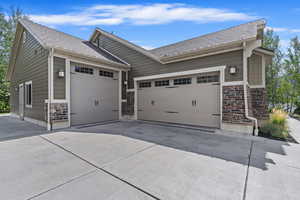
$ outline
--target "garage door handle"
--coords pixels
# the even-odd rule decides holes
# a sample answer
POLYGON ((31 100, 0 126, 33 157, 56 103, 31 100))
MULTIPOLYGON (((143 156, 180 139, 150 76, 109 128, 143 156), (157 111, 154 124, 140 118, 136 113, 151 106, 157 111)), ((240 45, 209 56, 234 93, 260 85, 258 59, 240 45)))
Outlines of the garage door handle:
POLYGON ((178 113, 180 112, 172 111, 164 111, 167 113, 178 113))
POLYGON ((211 85, 220 85, 220 83, 214 83, 211 85))
POLYGON ((144 111, 142 109, 138 109, 138 111, 144 111))
POLYGON ((70 113, 70 115, 76 115, 78 113, 70 113))
POLYGON ((211 114, 214 116, 220 116, 220 114, 211 114))

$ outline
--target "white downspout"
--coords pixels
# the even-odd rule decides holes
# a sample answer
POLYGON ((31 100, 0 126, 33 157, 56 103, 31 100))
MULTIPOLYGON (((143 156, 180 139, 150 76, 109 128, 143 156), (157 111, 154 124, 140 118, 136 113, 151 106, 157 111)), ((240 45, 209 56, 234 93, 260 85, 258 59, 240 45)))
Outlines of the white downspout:
POLYGON ((247 88, 248 80, 248 76, 247 72, 248 66, 246 50, 246 42, 243 42, 243 78, 244 76, 243 81, 244 79, 243 84, 244 92, 245 116, 246 118, 252 121, 254 121, 255 125, 254 126, 254 135, 257 136, 258 134, 258 120, 256 118, 249 116, 248 107, 249 109, 248 101, 247 88))

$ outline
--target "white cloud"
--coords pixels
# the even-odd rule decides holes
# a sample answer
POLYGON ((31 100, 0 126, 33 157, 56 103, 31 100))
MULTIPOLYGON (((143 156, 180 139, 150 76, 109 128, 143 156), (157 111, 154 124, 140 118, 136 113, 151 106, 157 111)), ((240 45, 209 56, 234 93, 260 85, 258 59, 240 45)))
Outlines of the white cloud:
POLYGON ((208 8, 204 8, 182 4, 172 3, 174 4, 144 4, 122 5, 97 5, 86 8, 78 12, 69 12, 62 14, 50 15, 52 14, 30 15, 31 19, 36 22, 51 25, 58 25, 67 24, 83 26, 84 25, 115 25, 123 23, 128 23, 137 25, 158 24, 170 23, 176 21, 187 21, 200 23, 229 21, 242 20, 252 20, 258 17, 239 12, 236 12, 224 9, 208 8))
POLYGON ((267 27, 268 30, 272 30, 276 32, 280 32, 293 33, 300 33, 300 29, 293 29, 281 27, 267 27))
POLYGON ((152 46, 142 45, 141 47, 147 50, 150 50, 156 48, 152 46))

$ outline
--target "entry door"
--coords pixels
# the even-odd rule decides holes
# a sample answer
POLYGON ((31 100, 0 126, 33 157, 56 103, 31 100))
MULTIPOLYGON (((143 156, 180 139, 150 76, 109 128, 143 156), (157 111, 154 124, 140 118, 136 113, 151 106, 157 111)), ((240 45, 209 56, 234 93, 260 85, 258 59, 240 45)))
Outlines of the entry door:
POLYGON ((76 72, 75 68, 76 67, 72 66, 71 71, 71 124, 76 125, 87 124, 101 122, 115 120, 119 120, 119 101, 118 72, 113 72, 113 77, 100 76, 100 72, 97 68, 93 68, 89 67, 89 73, 76 72))
POLYGON ((19 87, 19 113, 20 119, 22 119, 23 121, 24 117, 24 84, 20 84, 19 87))

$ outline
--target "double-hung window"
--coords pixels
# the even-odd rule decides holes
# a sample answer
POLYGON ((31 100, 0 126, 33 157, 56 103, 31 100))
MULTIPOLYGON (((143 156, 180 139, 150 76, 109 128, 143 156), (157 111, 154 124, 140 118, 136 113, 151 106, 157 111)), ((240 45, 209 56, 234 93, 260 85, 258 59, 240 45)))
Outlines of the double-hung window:
POLYGON ((32 108, 32 81, 27 81, 29 82, 25 82, 25 106, 28 108, 32 108))

